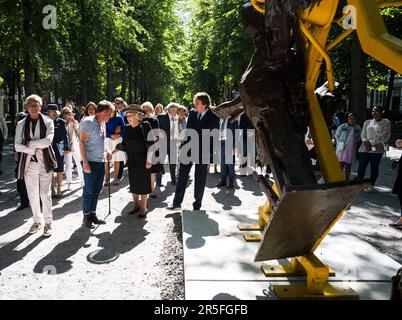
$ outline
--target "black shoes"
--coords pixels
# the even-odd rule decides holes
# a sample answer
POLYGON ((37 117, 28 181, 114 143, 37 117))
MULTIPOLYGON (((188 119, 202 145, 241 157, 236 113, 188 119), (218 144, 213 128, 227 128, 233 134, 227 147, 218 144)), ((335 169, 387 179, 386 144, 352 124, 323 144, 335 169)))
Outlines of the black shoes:
POLYGON ((96 215, 96 213, 90 213, 86 215, 84 215, 83 222, 83 226, 85 226, 87 228, 92 229, 96 227, 92 224, 96 224, 101 225, 106 224, 106 222, 98 219, 96 215))
POLYGON ((106 222, 102 220, 99 220, 97 217, 95 212, 91 212, 93 213, 90 213, 90 217, 91 217, 93 223, 98 225, 102 225, 107 223, 106 222))
POLYGON ((181 206, 171 205, 173 206, 170 206, 166 208, 167 210, 174 211, 181 210, 181 206))
POLYGON ((234 184, 235 183, 230 183, 227 185, 227 189, 235 189, 234 184))
POLYGON ((84 215, 83 224, 86 228, 91 229, 95 228, 95 227, 92 222, 92 219, 91 214, 86 214, 88 215, 84 215))
POLYGON ((226 187, 227 186, 226 182, 222 181, 221 181, 217 184, 216 185, 217 188, 226 187))
POLYGON ((20 211, 24 210, 24 209, 29 207, 29 205, 20 205, 16 210, 16 211, 20 211))

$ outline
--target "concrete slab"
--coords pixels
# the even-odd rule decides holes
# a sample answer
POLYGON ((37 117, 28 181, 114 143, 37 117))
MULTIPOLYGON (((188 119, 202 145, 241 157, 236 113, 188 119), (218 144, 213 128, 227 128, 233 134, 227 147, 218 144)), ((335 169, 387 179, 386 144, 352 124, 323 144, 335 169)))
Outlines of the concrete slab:
MULTIPOLYGON (((272 283, 268 282, 252 281, 186 281, 185 288, 185 296, 186 300, 278 300, 274 291, 273 290, 273 285, 283 284, 284 285, 289 284, 289 282, 272 283)), ((390 283, 386 282, 355 282, 335 283, 331 282, 331 285, 341 288, 351 288, 359 294, 359 300, 388 300, 390 296, 390 283)), ((300 283, 291 282, 292 284, 299 285, 300 283)))
MULTIPOLYGON (((237 225, 255 223, 258 216, 247 211, 234 211, 183 211, 183 233, 185 276, 186 287, 185 294, 187 299, 214 299, 216 295, 223 294, 217 298, 225 295, 247 299, 255 299, 265 297, 262 292, 273 284, 287 284, 287 277, 277 278, 266 278, 259 267, 264 264, 272 264, 285 263, 286 259, 261 262, 254 262, 259 243, 246 243, 243 238, 244 233, 238 230, 237 225)), ((356 290, 363 299, 388 299, 390 291, 390 279, 400 267, 398 263, 376 249, 371 245, 352 234, 343 226, 335 225, 316 252, 317 257, 330 266, 337 274, 335 278, 331 278, 331 282, 339 286, 345 283, 351 283, 350 287, 356 290)), ((302 277, 290 279, 300 283, 306 280, 302 277)))

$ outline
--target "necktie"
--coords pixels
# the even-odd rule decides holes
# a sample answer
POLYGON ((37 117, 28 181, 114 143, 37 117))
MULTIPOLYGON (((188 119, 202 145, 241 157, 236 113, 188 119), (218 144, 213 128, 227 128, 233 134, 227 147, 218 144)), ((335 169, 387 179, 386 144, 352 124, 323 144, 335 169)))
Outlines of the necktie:
POLYGON ((202 116, 202 114, 200 112, 198 115, 198 119, 196 120, 200 121, 202 116))

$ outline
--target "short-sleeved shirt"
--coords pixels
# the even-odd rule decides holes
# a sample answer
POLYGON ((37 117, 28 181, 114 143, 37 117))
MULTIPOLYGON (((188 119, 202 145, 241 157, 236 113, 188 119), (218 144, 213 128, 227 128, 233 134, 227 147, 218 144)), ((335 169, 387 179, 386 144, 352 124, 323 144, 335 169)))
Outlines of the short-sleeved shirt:
POLYGON ((104 162, 104 134, 103 129, 104 131, 104 126, 97 121, 95 116, 89 116, 84 119, 80 124, 80 132, 84 131, 88 133, 89 137, 86 144, 87 157, 88 161, 95 162, 104 162))

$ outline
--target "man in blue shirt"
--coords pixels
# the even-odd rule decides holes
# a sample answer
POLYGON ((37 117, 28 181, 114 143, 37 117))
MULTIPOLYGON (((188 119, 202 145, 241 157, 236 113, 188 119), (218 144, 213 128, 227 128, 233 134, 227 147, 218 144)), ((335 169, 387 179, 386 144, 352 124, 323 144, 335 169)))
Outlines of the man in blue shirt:
POLYGON ((105 157, 108 162, 112 159, 111 151, 105 149, 104 141, 106 133, 105 130, 105 123, 110 119, 114 109, 113 104, 107 101, 102 101, 98 103, 95 116, 86 117, 80 124, 80 148, 83 164, 84 179, 83 198, 82 207, 83 205, 84 225, 88 228, 94 228, 92 223, 99 224, 104 224, 105 222, 98 219, 96 215, 96 210, 99 194, 101 190, 105 173, 105 157))

